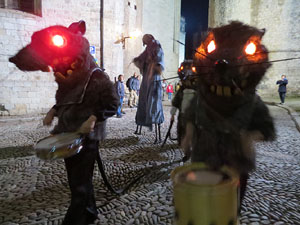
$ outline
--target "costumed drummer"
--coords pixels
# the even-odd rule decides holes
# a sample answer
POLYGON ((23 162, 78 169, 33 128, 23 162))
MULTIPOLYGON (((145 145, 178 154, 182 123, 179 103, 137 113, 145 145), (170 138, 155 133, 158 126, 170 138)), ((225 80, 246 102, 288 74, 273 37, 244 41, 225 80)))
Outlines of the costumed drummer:
MULTIPOLYGON (((64 219, 63 224, 73 225, 78 224, 82 225, 92 223, 98 218, 92 181, 94 165, 98 152, 99 141, 104 138, 105 132, 106 119, 114 115, 118 109, 119 100, 112 83, 107 74, 97 67, 91 55, 85 51, 73 65, 73 73, 74 79, 62 79, 59 68, 55 68, 56 72, 55 75, 58 85, 58 89, 56 93, 56 104, 47 114, 43 122, 46 125, 50 125, 54 117, 58 117, 58 122, 51 134, 58 134, 64 132, 78 132, 85 135, 83 142, 83 147, 78 154, 65 159, 65 163, 67 171, 68 180, 71 192, 71 203, 64 219)), ((69 26, 69 29, 78 29, 77 33, 83 32, 78 27, 78 23, 74 23, 69 26)), ((86 51, 88 51, 89 45, 87 41, 86 51)))

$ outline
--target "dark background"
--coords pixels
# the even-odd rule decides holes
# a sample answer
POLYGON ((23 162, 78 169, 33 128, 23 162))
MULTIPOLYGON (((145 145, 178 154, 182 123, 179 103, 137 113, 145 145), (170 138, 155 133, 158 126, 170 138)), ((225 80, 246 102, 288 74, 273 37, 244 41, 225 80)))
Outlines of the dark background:
POLYGON ((193 34, 197 33, 198 32, 206 31, 208 27, 208 12, 209 0, 182 0, 181 10, 181 14, 184 18, 185 16, 186 24, 186 39, 185 58, 190 60, 193 56, 193 34))

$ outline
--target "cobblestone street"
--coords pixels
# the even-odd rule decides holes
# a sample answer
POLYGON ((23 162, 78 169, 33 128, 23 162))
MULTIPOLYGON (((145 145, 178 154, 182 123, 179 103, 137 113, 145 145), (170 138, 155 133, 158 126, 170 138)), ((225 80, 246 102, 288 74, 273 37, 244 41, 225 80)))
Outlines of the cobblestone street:
MULTIPOLYGON (((114 117, 108 120, 108 137, 100 147, 100 152, 103 159, 108 176, 114 187, 123 187, 138 177, 142 176, 126 193, 120 196, 111 193, 105 186, 97 168, 95 170, 94 182, 95 194, 100 215, 97 224, 107 224, 111 225, 126 224, 173 224, 173 218, 174 214, 172 184, 170 180, 170 173, 179 163, 183 155, 176 143, 169 140, 163 150, 159 145, 153 144, 155 138, 154 133, 143 128, 141 136, 134 135, 135 127, 134 120, 136 109, 126 109, 126 114, 121 119, 114 117)), ((32 145, 38 140, 48 135, 50 128, 42 127, 41 116, 8 121, 0 123, 1 128, 0 153, 0 224, 6 225, 21 224, 60 224, 66 212, 70 198, 65 169, 63 160, 43 161, 36 157, 32 145)), ((256 143, 257 157, 257 170, 251 174, 245 199, 242 206, 241 224, 259 225, 264 224, 289 224, 293 225, 300 224, 300 135, 294 123, 287 111, 277 106, 269 106, 276 123, 277 140, 271 143, 256 143)), ((165 106, 165 122, 162 127, 162 137, 166 134, 169 123, 169 107, 165 106)), ((175 136, 175 128, 172 135, 175 136)))

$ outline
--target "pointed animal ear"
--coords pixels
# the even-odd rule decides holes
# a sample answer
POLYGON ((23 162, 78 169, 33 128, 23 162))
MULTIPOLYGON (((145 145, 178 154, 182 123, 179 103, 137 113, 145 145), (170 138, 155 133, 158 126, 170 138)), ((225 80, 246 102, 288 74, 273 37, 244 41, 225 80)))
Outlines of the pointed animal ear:
POLYGON ((68 28, 70 31, 76 34, 79 33, 83 35, 85 34, 86 30, 86 26, 85 21, 81 20, 78 22, 72 23, 68 28))
POLYGON ((266 29, 264 28, 259 30, 260 36, 261 39, 264 35, 266 31, 266 29))

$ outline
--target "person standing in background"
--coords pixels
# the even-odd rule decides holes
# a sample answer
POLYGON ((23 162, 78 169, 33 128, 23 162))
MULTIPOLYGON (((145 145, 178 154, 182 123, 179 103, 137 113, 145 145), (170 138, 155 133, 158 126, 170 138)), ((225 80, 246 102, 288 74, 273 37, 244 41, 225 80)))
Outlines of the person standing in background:
POLYGON ((124 81, 124 76, 120 74, 118 77, 118 80, 116 85, 117 91, 118 97, 119 95, 120 100, 117 112, 117 118, 121 118, 122 116, 122 110, 121 112, 122 107, 125 94, 125 89, 123 81, 124 81))
POLYGON ((139 83, 138 76, 135 72, 134 75, 131 77, 129 87, 130 92, 129 101, 129 106, 130 108, 137 107, 138 97, 137 92, 139 89, 139 83))
POLYGON ((172 95, 174 91, 173 89, 173 85, 170 83, 169 83, 166 89, 166 93, 168 94, 168 100, 171 101, 172 99, 172 95))
POLYGON ((284 104, 285 100, 286 92, 286 86, 288 83, 288 79, 287 81, 286 75, 282 75, 281 78, 281 80, 279 80, 275 83, 280 86, 278 88, 279 96, 281 101, 280 104, 284 104))

